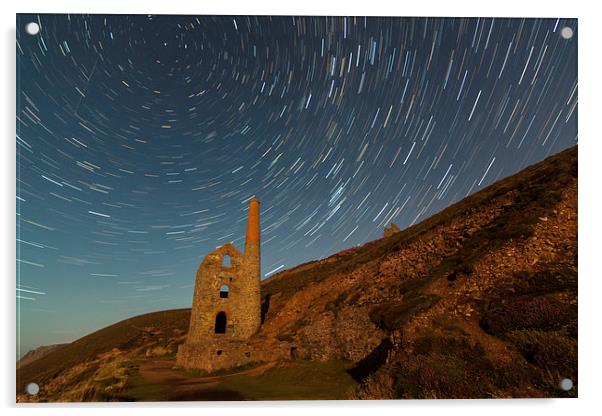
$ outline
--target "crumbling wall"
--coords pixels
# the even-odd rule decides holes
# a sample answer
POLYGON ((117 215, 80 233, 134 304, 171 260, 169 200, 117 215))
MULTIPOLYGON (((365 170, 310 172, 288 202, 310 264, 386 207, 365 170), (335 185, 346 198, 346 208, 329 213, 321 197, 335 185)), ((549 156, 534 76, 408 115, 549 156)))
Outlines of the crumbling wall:
POLYGON ((290 358, 296 351, 295 347, 286 342, 273 342, 273 340, 259 339, 246 340, 222 338, 207 339, 203 342, 191 344, 187 342, 179 347, 177 359, 177 365, 186 368, 202 369, 208 372, 213 372, 220 369, 234 368, 253 363, 258 363, 290 358))
POLYGON ((190 326, 186 343, 201 342, 211 337, 218 336, 240 337, 246 334, 245 323, 240 309, 246 298, 243 283, 244 258, 242 254, 230 243, 218 248, 206 256, 197 271, 190 326), (225 312, 227 320, 226 334, 215 334, 215 322, 218 312, 225 312), (220 289, 223 284, 228 285, 228 298, 220 298, 220 289), (226 255, 230 255, 230 267, 225 266, 223 260, 226 255))
POLYGON ((400 232, 400 230, 398 226, 396 224, 392 223, 390 223, 392 224, 388 227, 385 226, 384 231, 384 235, 383 235, 385 238, 393 235, 399 232, 400 232))

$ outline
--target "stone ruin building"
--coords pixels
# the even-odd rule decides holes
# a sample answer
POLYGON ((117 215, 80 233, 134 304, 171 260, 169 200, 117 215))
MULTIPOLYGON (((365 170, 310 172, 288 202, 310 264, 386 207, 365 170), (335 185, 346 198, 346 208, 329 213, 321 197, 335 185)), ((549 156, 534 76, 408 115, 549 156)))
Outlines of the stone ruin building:
POLYGON ((254 198, 249 201, 248 216, 244 254, 239 251, 231 242, 217 248, 206 256, 197 270, 189 330, 186 341, 178 349, 176 365, 186 368, 195 368, 211 372, 218 369, 235 367, 261 360, 261 350, 248 339, 258 332, 261 324, 260 273, 260 202, 254 198))
POLYGON ((394 223, 391 223, 389 227, 385 226, 384 228, 384 232, 383 237, 387 238, 401 231, 398 226, 394 223))

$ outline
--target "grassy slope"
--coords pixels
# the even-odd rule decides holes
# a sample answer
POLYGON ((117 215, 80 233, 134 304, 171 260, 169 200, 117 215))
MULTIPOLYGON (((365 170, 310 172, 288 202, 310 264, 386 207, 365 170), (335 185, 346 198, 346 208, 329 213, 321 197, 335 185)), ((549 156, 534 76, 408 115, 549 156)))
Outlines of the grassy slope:
POLYGON ((141 345, 142 337, 146 332, 144 328, 150 327, 159 329, 166 333, 176 330, 187 331, 190 317, 190 309, 178 309, 151 313, 127 319, 97 331, 81 338, 73 343, 62 346, 39 359, 17 370, 17 390, 22 391, 27 383, 34 381, 40 384, 53 377, 61 371, 75 365, 95 358, 99 354, 118 348, 122 350, 131 350, 141 345))
MULTIPOLYGON (((226 372, 221 376, 211 378, 219 378, 219 381, 209 383, 205 386, 199 386, 187 394, 173 390, 173 386, 163 383, 152 383, 135 373, 131 376, 125 389, 114 398, 121 401, 176 401, 251 400, 328 400, 345 399, 353 388, 357 386, 357 382, 345 371, 350 367, 351 363, 340 361, 314 362, 298 360, 279 364, 258 375, 238 374, 230 374, 226 372)), ((197 378, 194 373, 177 370, 181 374, 193 378, 197 378)))
POLYGON ((345 399, 352 388, 357 384, 346 371, 350 364, 340 361, 316 362, 302 361, 295 361, 273 368, 258 376, 252 377, 237 376, 224 379, 223 387, 239 392, 249 399, 256 400, 322 400, 345 399))

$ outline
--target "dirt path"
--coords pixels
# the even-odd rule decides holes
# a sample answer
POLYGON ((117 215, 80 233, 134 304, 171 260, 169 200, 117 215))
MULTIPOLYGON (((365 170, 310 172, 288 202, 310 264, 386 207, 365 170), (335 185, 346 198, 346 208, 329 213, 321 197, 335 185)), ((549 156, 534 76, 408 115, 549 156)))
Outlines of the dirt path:
POLYGON ((259 375, 275 365, 275 363, 269 363, 247 370, 235 373, 225 375, 201 377, 188 376, 185 372, 172 369, 175 361, 163 360, 148 361, 141 364, 139 368, 139 373, 141 377, 154 384, 162 384, 168 386, 167 399, 175 401, 182 400, 245 400, 246 398, 238 392, 225 389, 219 387, 221 383, 225 378, 243 374, 253 376, 259 375))

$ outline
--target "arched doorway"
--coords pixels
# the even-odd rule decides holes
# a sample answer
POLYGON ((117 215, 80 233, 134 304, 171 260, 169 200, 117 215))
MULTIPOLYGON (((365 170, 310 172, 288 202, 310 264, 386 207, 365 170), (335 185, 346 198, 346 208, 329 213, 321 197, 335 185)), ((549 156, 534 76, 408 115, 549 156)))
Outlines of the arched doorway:
POLYGON ((227 320, 226 313, 222 311, 223 312, 219 312, 216 316, 215 323, 215 333, 218 334, 225 334, 226 332, 226 328, 227 320))

